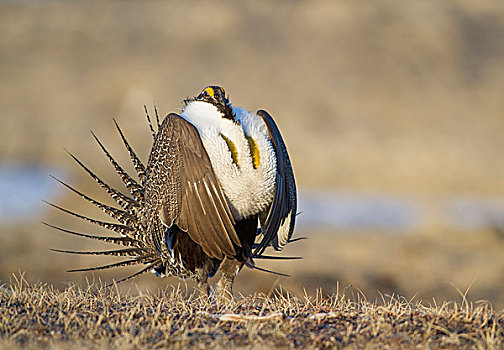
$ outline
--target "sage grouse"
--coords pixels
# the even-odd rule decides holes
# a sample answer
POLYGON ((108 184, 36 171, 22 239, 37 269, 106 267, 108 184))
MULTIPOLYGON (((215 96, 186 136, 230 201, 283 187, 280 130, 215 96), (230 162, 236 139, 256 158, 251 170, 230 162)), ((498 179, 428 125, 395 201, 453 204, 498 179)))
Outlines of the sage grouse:
POLYGON ((84 234, 49 225, 66 233, 125 246, 120 249, 87 252, 60 250, 55 251, 78 254, 124 256, 126 260, 103 266, 71 270, 69 271, 87 271, 142 264, 142 270, 120 281, 129 279, 150 270, 161 276, 174 276, 196 280, 202 294, 207 294, 209 289, 207 280, 220 268, 222 276, 217 284, 219 295, 231 295, 233 280, 244 265, 264 271, 255 265, 254 258, 279 258, 263 255, 268 245, 280 251, 291 239, 295 223, 297 202, 295 180, 286 147, 274 120, 265 110, 259 110, 256 114, 230 104, 223 88, 218 86, 207 86, 197 97, 185 99, 181 114, 168 114, 160 125, 156 110, 157 128, 156 133, 146 110, 154 141, 146 167, 139 159, 127 141, 121 129, 116 126, 137 173, 138 181, 131 177, 116 161, 96 136, 94 137, 131 194, 126 195, 106 184, 75 156, 71 156, 110 196, 121 208, 104 205, 59 180, 62 184, 99 208, 120 223, 109 223, 90 218, 49 203, 60 210, 120 234, 121 237, 108 237, 84 234))

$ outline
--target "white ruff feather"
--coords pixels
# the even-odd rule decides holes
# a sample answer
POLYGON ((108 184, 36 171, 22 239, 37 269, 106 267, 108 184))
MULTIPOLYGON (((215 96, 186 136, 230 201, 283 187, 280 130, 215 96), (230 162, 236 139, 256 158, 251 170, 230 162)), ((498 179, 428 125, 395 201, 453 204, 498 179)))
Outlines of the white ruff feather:
POLYGON ((235 219, 239 220, 265 211, 273 200, 276 174, 276 159, 273 147, 269 139, 267 128, 262 119, 255 114, 240 108, 232 107, 240 123, 235 123, 228 119, 222 117, 222 113, 212 104, 200 101, 192 101, 184 108, 181 116, 196 127, 211 161, 213 168, 227 199, 235 219), (249 146, 246 136, 252 137, 256 142, 260 157, 260 165, 254 169, 249 146), (223 135, 233 142, 237 150, 239 167, 233 163, 232 156, 227 144, 221 135, 223 135))

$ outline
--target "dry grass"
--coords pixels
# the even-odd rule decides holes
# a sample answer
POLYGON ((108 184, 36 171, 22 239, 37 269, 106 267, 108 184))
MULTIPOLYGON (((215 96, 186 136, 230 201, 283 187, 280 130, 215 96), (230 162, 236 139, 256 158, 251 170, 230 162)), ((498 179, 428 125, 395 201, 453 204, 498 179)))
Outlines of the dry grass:
POLYGON ((133 348, 186 347, 203 348, 213 347, 226 348, 244 347, 265 348, 313 348, 334 347, 399 348, 410 347, 452 348, 466 347, 487 348, 500 347, 504 338, 504 315, 495 311, 486 303, 470 303, 463 297, 462 303, 450 302, 434 305, 428 305, 394 296, 385 296, 378 302, 370 302, 358 291, 353 295, 336 294, 323 297, 321 292, 313 297, 298 298, 286 293, 278 293, 272 296, 258 295, 236 298, 234 302, 220 306, 214 302, 197 298, 178 289, 168 288, 155 293, 148 293, 137 296, 91 285, 83 287, 73 284, 61 292, 49 285, 41 284, 30 285, 20 276, 14 276, 12 283, 0 290, 0 347, 61 348, 101 348, 107 346, 133 348))

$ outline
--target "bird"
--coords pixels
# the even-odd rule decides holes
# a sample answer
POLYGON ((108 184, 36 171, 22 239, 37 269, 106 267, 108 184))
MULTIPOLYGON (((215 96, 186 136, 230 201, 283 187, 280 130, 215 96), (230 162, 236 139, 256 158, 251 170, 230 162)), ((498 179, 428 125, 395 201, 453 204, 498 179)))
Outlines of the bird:
POLYGON ((59 179, 54 179, 110 216, 115 222, 100 221, 48 202, 52 206, 66 213, 119 234, 114 236, 102 236, 74 231, 51 224, 44 223, 57 230, 81 237, 118 245, 122 248, 100 251, 81 251, 52 249, 57 252, 76 254, 116 256, 126 259, 107 265, 68 270, 73 272, 99 270, 141 264, 141 270, 116 282, 128 280, 149 271, 161 277, 172 276, 195 281, 201 295, 208 296, 211 291, 208 280, 220 270, 221 276, 216 285, 218 297, 225 300, 231 299, 234 279, 244 266, 267 272, 285 275, 256 266, 256 259, 296 259, 301 257, 268 256, 264 254, 268 246, 279 252, 289 243, 298 240, 292 238, 296 221, 297 195, 294 173, 286 146, 278 127, 269 113, 262 109, 253 113, 241 107, 232 105, 223 87, 209 84, 197 96, 184 99, 180 113, 170 113, 161 122, 155 106, 156 122, 152 123, 148 110, 144 107, 153 140, 153 144, 146 166, 133 150, 115 119, 114 123, 135 169, 137 180, 128 174, 92 131, 92 135, 128 190, 127 195, 106 183, 78 158, 67 151, 80 167, 98 183, 115 202, 115 206, 107 205, 94 199, 59 179))

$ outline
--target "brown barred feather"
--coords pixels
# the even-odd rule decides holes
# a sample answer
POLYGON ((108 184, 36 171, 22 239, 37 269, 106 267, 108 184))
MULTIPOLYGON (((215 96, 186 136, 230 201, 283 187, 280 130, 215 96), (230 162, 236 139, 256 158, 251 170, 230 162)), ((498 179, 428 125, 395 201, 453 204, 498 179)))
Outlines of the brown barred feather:
POLYGON ((143 246, 143 242, 138 241, 133 239, 129 237, 110 237, 91 235, 78 232, 65 229, 48 223, 43 222, 41 223, 45 225, 60 231, 73 235, 90 239, 97 240, 105 242, 125 246, 130 246, 139 247, 143 246))
POLYGON ((162 262, 155 260, 157 261, 155 261, 143 269, 131 275, 121 279, 105 285, 106 288, 113 286, 114 284, 118 284, 129 280, 134 278, 154 268, 156 265, 160 265, 161 263, 162 262))
POLYGON ((125 225, 130 226, 136 223, 136 216, 133 215, 125 211, 106 205, 95 200, 86 195, 67 184, 61 180, 51 175, 52 178, 78 195, 99 208, 104 212, 114 219, 125 225))
MULTIPOLYGON (((146 115, 149 126, 153 139, 155 140, 156 136, 156 133, 153 127, 149 113, 146 105, 144 105, 144 108, 146 115)), ((157 112, 156 115, 157 117, 157 112)))
POLYGON ((132 227, 121 224, 117 224, 113 223, 105 222, 87 217, 82 215, 63 208, 51 203, 44 200, 45 203, 64 212, 99 226, 115 232, 120 234, 124 236, 129 236, 134 229, 132 227))
POLYGON ((130 211, 128 212, 133 212, 135 207, 138 207, 139 205, 135 200, 127 196, 122 193, 111 187, 102 180, 96 175, 75 156, 68 151, 66 152, 88 173, 110 196, 114 200, 124 209, 130 211))
POLYGON ((120 176, 124 184, 135 200, 137 202, 140 204, 142 203, 144 195, 144 191, 143 187, 134 180, 117 162, 111 155, 101 142, 93 132, 91 132, 96 141, 99 145, 115 169, 117 174, 120 176))
POLYGON ((127 141, 125 137, 116 120, 114 118, 113 120, 117 129, 128 152, 133 165, 137 173, 137 175, 143 188, 145 185, 146 178, 145 171, 145 167, 131 147, 127 141))
POLYGON ((92 271, 101 270, 120 267, 135 265, 142 263, 152 263, 160 259, 153 254, 149 254, 138 258, 133 259, 105 265, 86 268, 74 269, 68 270, 68 272, 79 272, 92 271))
POLYGON ((154 104, 154 107, 156 119, 158 131, 160 130, 158 129, 162 126, 161 125, 158 112, 156 104, 154 104))
POLYGON ((74 254, 79 255, 96 255, 115 256, 119 256, 136 257, 140 255, 134 253, 144 253, 146 249, 142 248, 127 248, 125 249, 112 250, 102 251, 76 251, 70 250, 52 249, 49 250, 62 253, 74 254))

